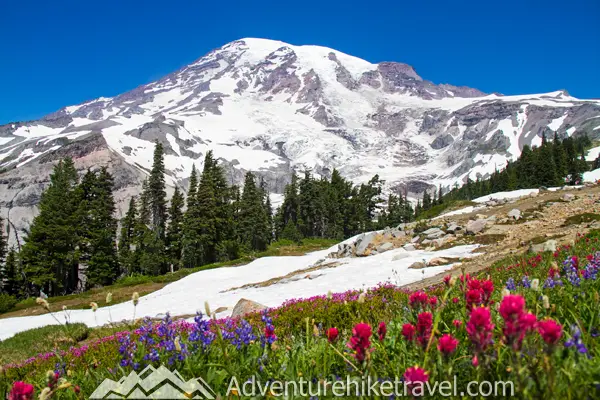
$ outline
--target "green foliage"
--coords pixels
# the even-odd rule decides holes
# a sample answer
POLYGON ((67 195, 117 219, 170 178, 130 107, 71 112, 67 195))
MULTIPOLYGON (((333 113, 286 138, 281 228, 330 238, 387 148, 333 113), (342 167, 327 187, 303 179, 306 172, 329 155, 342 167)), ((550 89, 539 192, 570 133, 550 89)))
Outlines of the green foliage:
POLYGON ((183 218, 183 208, 185 200, 183 195, 180 191, 177 186, 172 197, 169 212, 170 221, 167 229, 166 240, 167 249, 169 260, 169 264, 173 266, 174 269, 178 269, 180 264, 182 254, 183 218))
POLYGON ((3 313, 7 312, 14 308, 18 301, 15 296, 5 293, 0 293, 0 314, 3 313))
POLYGON ((566 218, 564 224, 565 226, 570 225, 574 225, 596 221, 600 220, 600 216, 599 214, 591 213, 583 213, 581 214, 573 215, 569 217, 566 218))

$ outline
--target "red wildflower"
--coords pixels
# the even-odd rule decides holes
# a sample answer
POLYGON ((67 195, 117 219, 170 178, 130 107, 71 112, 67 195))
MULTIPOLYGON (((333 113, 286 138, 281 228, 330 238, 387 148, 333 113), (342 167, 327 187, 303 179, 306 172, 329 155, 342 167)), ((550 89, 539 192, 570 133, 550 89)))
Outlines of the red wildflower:
POLYGON ((461 327, 463 322, 460 320, 455 319, 454 321, 453 319, 453 324, 456 328, 460 328, 461 327))
POLYGON ((428 381, 429 376, 427 372, 423 369, 417 366, 407 368, 403 376, 408 390, 410 394, 415 396, 424 394, 424 383, 428 381))
POLYGON ((409 304, 412 308, 416 308, 423 307, 427 304, 428 300, 428 296, 425 292, 421 291, 419 291, 412 293, 409 297, 409 304))
POLYGON ((456 304, 457 303, 459 302, 459 298, 455 297, 452 299, 452 302, 456 304))
POLYGON ((455 351, 459 341, 450 334, 444 334, 438 341, 438 349, 443 355, 447 356, 451 354, 455 351))
POLYGON ((422 347, 426 347, 428 345, 431 335, 432 331, 433 319, 433 315, 429 312, 423 312, 418 315, 416 328, 417 332, 417 340, 422 347))
POLYGON ((470 318, 466 326, 466 330, 469 337, 475 346, 477 351, 484 351, 492 342, 492 333, 494 326, 491 322, 491 315, 489 307, 476 307, 471 311, 470 318))
POLYGON ((370 348, 370 338, 372 334, 372 330, 370 325, 365 323, 359 323, 353 328, 352 332, 352 336, 349 343, 348 342, 348 347, 355 351, 354 356, 358 362, 364 361, 367 352, 370 348))
POLYGON ((557 344, 559 340, 562 335, 562 326, 553 320, 551 319, 547 319, 538 323, 537 327, 538 331, 542 338, 547 344, 552 345, 557 344))
POLYGON ((451 282, 452 276, 450 275, 446 275, 443 280, 445 284, 445 285, 449 287, 451 282))
POLYGON ((407 323, 402 326, 402 335, 409 341, 414 339, 416 331, 416 329, 414 325, 407 323))
POLYGON ((378 328, 378 337, 380 341, 383 341, 385 338, 387 332, 387 328, 385 322, 382 321, 379 325, 378 328))
POLYGON ((30 384, 20 381, 16 381, 13 385, 9 394, 9 400, 32 400, 34 392, 34 387, 30 384))
POLYGON ((484 293, 482 289, 478 288, 474 289, 469 289, 466 294, 466 302, 467 310, 471 310, 473 308, 477 306, 482 305, 483 301, 483 297, 484 293))
POLYGON ((482 300, 485 305, 489 304, 492 295, 494 290, 494 286, 493 281, 488 279, 481 282, 481 288, 483 292, 482 300))
POLYGON ((479 363, 477 355, 475 355, 472 360, 472 364, 475 368, 476 367, 480 364, 479 363))
POLYGON ((516 319, 524 312, 525 302, 524 298, 519 295, 508 295, 503 297, 500 307, 499 311, 504 320, 516 319))
POLYGON ((334 327, 327 329, 327 338, 330 343, 333 343, 337 340, 339 333, 338 329, 334 327))
POLYGON ((481 283, 479 280, 475 279, 472 279, 467 282, 467 288, 470 290, 476 290, 481 289, 481 283))
POLYGON ((430 306, 433 308, 435 308, 436 307, 438 302, 438 298, 435 296, 430 296, 428 301, 430 306))

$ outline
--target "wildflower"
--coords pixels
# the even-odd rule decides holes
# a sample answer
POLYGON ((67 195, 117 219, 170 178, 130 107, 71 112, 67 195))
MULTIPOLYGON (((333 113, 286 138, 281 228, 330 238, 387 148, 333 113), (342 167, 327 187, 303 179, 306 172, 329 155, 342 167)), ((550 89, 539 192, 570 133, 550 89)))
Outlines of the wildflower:
POLYGON ((475 355, 472 360, 472 364, 475 368, 476 367, 480 364, 479 363, 477 355, 475 355))
POLYGON ((476 307, 471 311, 470 318, 466 326, 466 330, 469 337, 478 352, 483 351, 490 345, 492 344, 492 332, 494 328, 494 324, 491 323, 491 315, 489 307, 476 307))
POLYGON ((9 400, 33 400, 34 389, 33 385, 20 381, 16 381, 13 385, 9 394, 9 400))
POLYGON ((354 356, 358 362, 364 362, 367 352, 370 348, 370 337, 372 333, 371 326, 365 323, 359 323, 353 328, 352 332, 352 336, 349 343, 348 342, 348 347, 355 351, 355 355, 354 356))
POLYGON ((510 291, 515 291, 516 289, 516 285, 513 278, 511 277, 507 280, 506 285, 506 289, 508 289, 510 291))
POLYGON ((525 301, 523 297, 519 295, 508 295, 503 298, 500 307, 500 314, 505 320, 513 318, 520 316, 523 312, 525 304, 525 301))
POLYGON ((553 320, 551 319, 547 319, 538 323, 538 331, 544 341, 549 345, 556 345, 562 335, 562 326, 553 320))
POLYGON ((198 313, 194 319, 195 323, 192 328, 192 330, 188 338, 189 342, 201 342, 203 349, 205 349, 214 341, 215 337, 215 333, 210 330, 210 323, 208 320, 204 320, 202 314, 198 313))
POLYGON ((572 325, 571 328, 572 338, 564 342, 565 348, 576 347, 578 352, 582 354, 587 354, 588 350, 581 338, 581 331, 577 325, 572 325))
POLYGON ((530 281, 528 276, 526 275, 524 275, 521 281, 521 285, 525 288, 531 288, 531 281, 530 281))
POLYGON ((414 339, 416 331, 416 327, 409 323, 407 323, 402 326, 402 335, 403 335, 405 339, 410 341, 414 339))
POLYGON ((263 337, 261 337, 261 342, 263 346, 266 344, 272 345, 277 339, 277 337, 274 332, 275 328, 272 321, 272 318, 268 316, 266 309, 261 318, 265 324, 264 333, 263 337))
POLYGON ((547 295, 543 295, 542 297, 542 301, 543 307, 544 309, 548 309, 550 308, 549 297, 547 295))
POLYGON ((509 290, 506 288, 504 288, 501 293, 502 294, 502 298, 503 297, 510 295, 510 290, 509 290))
POLYGON ((419 396, 424 394, 424 383, 428 382, 429 375, 426 371, 418 366, 408 367, 403 376, 408 390, 411 395, 415 396, 419 396))
POLYGON ((134 306, 137 306, 139 302, 139 294, 138 292, 134 292, 132 295, 132 299, 131 297, 134 306))
POLYGON ((327 299, 330 300, 333 298, 333 295, 331 290, 329 290, 327 294, 327 299))
POLYGON ((416 328, 417 332, 417 340, 421 346, 425 348, 428 344, 431 336, 433 323, 433 315, 429 312, 423 312, 418 315, 416 328))
POLYGON ((421 291, 419 291, 412 293, 409 297, 409 304, 411 308, 415 309, 420 307, 424 307, 428 302, 428 296, 425 292, 421 291))
POLYGON ((483 303, 487 305, 491 299, 494 289, 494 285, 492 280, 488 279, 481 282, 481 288, 483 292, 483 296, 482 297, 483 303))
POLYGON ((106 303, 109 304, 112 302, 112 293, 108 292, 110 293, 107 293, 106 298, 106 303))
POLYGON ((39 297, 36 300, 36 304, 40 305, 43 308, 47 310, 49 310, 50 309, 48 301, 45 298, 39 297))
POLYGON ((452 276, 450 275, 446 275, 443 280, 445 285, 448 287, 452 286, 451 285, 452 276))
POLYGON ((459 298, 456 297, 455 296, 452 300, 454 304, 458 303, 459 302, 459 298))
POLYGON ((93 312, 96 312, 98 308, 98 304, 94 302, 92 302, 91 301, 90 306, 93 312))
POLYGON ((459 342, 456 338, 449 334, 444 334, 438 341, 438 350, 445 356, 452 354, 456 349, 459 342))
POLYGON ((470 310, 476 306, 482 305, 483 301, 483 296, 484 294, 482 289, 478 288, 473 288, 468 290, 466 294, 466 298, 467 310, 470 310))
POLYGON ((366 295, 363 291, 359 296, 357 302, 362 304, 363 302, 364 304, 366 297, 366 295))
POLYGON ((177 337, 174 342, 174 345, 177 352, 181 352, 182 350, 181 342, 179 337, 177 337))
POLYGON ((339 335, 339 332, 337 328, 333 327, 327 330, 327 338, 330 343, 332 343, 336 342, 339 335))
POLYGON ((385 338, 387 332, 387 328, 385 322, 382 321, 379 325, 378 328, 378 337, 380 341, 383 341, 385 338))
POLYGON ((433 308, 435 308, 436 307, 438 302, 438 298, 435 296, 431 296, 428 301, 430 306, 433 308))
POLYGON ((535 291, 538 291, 539 289, 539 283, 540 283, 539 279, 536 278, 531 281, 531 289, 535 291))
POLYGON ((455 319, 454 321, 453 319, 453 324, 456 328, 460 328, 461 327, 463 322, 461 320, 455 319))

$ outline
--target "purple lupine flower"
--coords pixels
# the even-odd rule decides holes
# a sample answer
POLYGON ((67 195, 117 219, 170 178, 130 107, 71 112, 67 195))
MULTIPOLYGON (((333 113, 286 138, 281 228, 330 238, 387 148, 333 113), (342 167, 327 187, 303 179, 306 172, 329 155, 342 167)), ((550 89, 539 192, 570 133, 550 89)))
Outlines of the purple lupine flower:
POLYGON ((263 347, 267 344, 271 345, 271 344, 277 340, 277 337, 274 332, 275 328, 272 321, 272 318, 268 316, 267 310, 265 310, 261 318, 265 325, 264 333, 261 337, 261 344, 263 347))
POLYGON ((516 285, 514 280, 513 277, 511 277, 507 280, 506 284, 506 288, 511 291, 515 291, 516 289, 516 285))
MULTIPOLYGON (((188 338, 189 341, 194 343, 199 341, 203 350, 206 350, 212 343, 215 339, 215 333, 210 330, 210 320, 204 320, 202 313, 198 313, 194 319, 195 323, 192 328, 192 330, 188 338)), ((225 330, 222 335, 225 337, 225 330)))
POLYGON ((526 275, 525 275, 522 277, 521 284, 524 288, 531 288, 531 282, 528 276, 526 275))
POLYGON ((564 345, 566 348, 575 347, 579 353, 585 354, 590 358, 592 357, 588 354, 588 350, 581 338, 581 331, 577 325, 572 325, 571 328, 572 338, 566 341, 565 341, 564 345))

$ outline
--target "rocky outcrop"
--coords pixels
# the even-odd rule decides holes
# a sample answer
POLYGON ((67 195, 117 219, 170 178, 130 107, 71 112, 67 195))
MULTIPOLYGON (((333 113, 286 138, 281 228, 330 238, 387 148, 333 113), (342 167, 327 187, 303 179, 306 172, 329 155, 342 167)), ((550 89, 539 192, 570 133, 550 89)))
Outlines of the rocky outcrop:
POLYGON ((233 318, 243 317, 249 314, 262 311, 269 308, 268 307, 254 301, 242 298, 236 304, 233 309, 231 316, 233 318))

